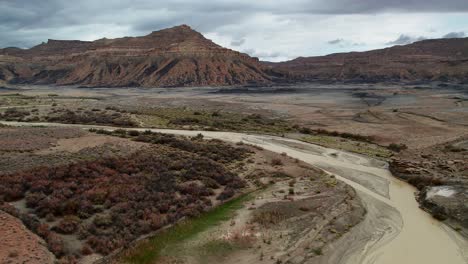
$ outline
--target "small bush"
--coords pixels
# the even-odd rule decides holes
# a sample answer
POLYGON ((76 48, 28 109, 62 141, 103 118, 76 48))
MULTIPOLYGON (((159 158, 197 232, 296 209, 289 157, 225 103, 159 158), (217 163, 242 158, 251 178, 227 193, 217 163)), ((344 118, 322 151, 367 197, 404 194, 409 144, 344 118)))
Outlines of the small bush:
POLYGON ((129 132, 128 130, 128 135, 132 136, 133 137, 139 136, 140 134, 140 132, 135 130, 130 130, 129 132))
POLYGON ((252 222, 260 224, 262 226, 266 227, 278 224, 279 223, 285 219, 285 215, 282 213, 276 210, 268 210, 270 211, 266 211, 256 212, 253 217, 252 222))
POLYGON ((387 148, 393 151, 398 152, 402 151, 403 150, 407 149, 407 146, 404 144, 399 144, 391 143, 387 148))
POLYGON ((226 200, 234 196, 235 193, 233 189, 229 188, 226 188, 223 192, 218 195, 217 200, 226 200))
POLYGON ((274 166, 279 166, 283 165, 283 161, 282 163, 281 159, 275 158, 271 160, 271 165, 274 166))
POLYGON ((62 234, 72 234, 76 232, 81 221, 78 217, 74 216, 65 216, 57 225, 52 228, 52 230, 62 234))

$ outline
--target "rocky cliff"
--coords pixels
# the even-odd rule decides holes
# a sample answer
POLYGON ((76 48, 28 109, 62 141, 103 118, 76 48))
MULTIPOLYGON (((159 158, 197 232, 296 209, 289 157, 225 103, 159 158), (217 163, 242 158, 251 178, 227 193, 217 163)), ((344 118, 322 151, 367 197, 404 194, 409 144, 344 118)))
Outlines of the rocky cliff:
POLYGON ((365 52, 357 52, 334 54, 318 57, 302 57, 289 61, 277 63, 260 63, 257 59, 242 53, 221 47, 186 25, 171 28, 153 32, 147 36, 112 39, 102 39, 94 41, 77 41, 51 40, 29 49, 10 48, 0 49, 0 85, 11 83, 36 84, 76 85, 96 87, 140 86, 144 87, 250 85, 262 85, 280 81, 307 81, 311 80, 371 82, 386 81, 457 81, 468 82, 468 38, 426 40, 407 45, 365 52))
POLYGON ((203 37, 203 35, 195 31, 188 26, 184 25, 153 32, 147 36, 139 37, 129 37, 114 39, 102 39, 94 41, 71 41, 51 40, 47 42, 26 50, 15 48, 0 49, 0 82, 38 84, 77 85, 95 87, 101 86, 106 87, 131 86, 153 87, 168 86, 209 86, 263 84, 272 82, 274 78, 266 67, 259 63, 258 59, 239 52, 224 48, 203 37))
POLYGON ((335 54, 317 57, 302 57, 289 61, 278 63, 266 63, 273 69, 290 74, 292 78, 297 80, 358 81, 431 81, 435 80, 446 81, 468 81, 468 37, 459 39, 443 39, 425 40, 411 44, 364 52, 355 52, 335 54))

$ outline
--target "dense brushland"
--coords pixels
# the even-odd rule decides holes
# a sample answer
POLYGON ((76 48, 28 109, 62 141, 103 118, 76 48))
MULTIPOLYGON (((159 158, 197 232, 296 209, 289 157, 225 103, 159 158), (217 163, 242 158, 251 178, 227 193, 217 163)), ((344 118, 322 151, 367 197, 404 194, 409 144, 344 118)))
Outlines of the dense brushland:
MULTIPOLYGON (((190 139, 146 132, 140 136, 138 132, 115 131, 116 136, 133 138, 137 141, 148 142, 148 146, 132 154, 102 157, 87 161, 81 161, 56 166, 49 164, 28 169, 0 174, 1 181, 0 186, 2 209, 22 219, 26 226, 39 235, 47 242, 50 250, 59 258, 65 258, 69 261, 94 252, 105 255, 125 245, 139 237, 185 217, 194 217, 207 210, 217 203, 230 198, 245 186, 245 182, 234 173, 226 169, 229 165, 247 158, 251 152, 244 148, 231 146, 215 140, 206 141, 199 137, 190 139), (25 203, 25 208, 11 206, 18 203, 25 203)), ((106 134, 110 132, 97 131, 106 134)), ((36 146, 40 149, 45 146, 36 146)), ((11 146, 8 151, 13 151, 11 146)))

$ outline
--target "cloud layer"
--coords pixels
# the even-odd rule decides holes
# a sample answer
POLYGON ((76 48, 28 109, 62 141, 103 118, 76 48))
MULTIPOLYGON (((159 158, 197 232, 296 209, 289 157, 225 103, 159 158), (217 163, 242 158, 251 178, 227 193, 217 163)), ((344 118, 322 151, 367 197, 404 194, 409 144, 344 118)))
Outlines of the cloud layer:
POLYGON ((50 39, 71 39, 92 40, 104 37, 111 38, 127 36, 145 35, 152 31, 181 24, 188 24, 221 45, 245 52, 265 60, 283 60, 301 56, 321 55, 334 52, 380 48, 397 44, 407 44, 424 38, 463 37, 468 30, 468 6, 465 0, 410 0, 406 1, 396 0, 379 1, 371 0, 277 0, 273 1, 221 0, 208 1, 188 0, 157 1, 151 0, 89 0, 73 1, 51 0, 0 0, 0 47, 15 46, 26 48, 50 39))

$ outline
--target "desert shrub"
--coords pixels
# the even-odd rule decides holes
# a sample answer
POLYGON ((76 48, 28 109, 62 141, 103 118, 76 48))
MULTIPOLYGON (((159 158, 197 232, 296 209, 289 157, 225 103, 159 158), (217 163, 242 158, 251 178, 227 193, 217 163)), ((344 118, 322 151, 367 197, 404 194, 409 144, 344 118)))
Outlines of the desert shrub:
POLYGON ((26 202, 26 206, 29 208, 32 208, 37 207, 40 201, 46 198, 46 195, 42 193, 28 193, 25 198, 26 202))
POLYGON ((169 123, 173 125, 189 125, 200 124, 201 122, 201 120, 197 118, 189 117, 184 117, 180 118, 171 119, 169 123))
POLYGON ((233 189, 229 188, 226 188, 223 192, 218 195, 217 199, 220 200, 226 200, 234 196, 235 193, 233 189))
POLYGON ((398 152, 402 151, 403 150, 407 149, 407 146, 405 144, 401 144, 391 143, 387 148, 393 151, 398 152))
POLYGON ((309 128, 305 127, 301 127, 300 129, 299 127, 299 132, 305 134, 312 134, 312 130, 309 128))
POLYGON ((19 184, 16 184, 14 183, 7 187, 1 186, 0 185, 1 196, 3 201, 10 202, 15 201, 23 198, 24 196, 24 187, 19 184))
POLYGON ((464 148, 462 148, 452 145, 446 145, 444 148, 444 150, 452 152, 463 152, 464 150, 464 148))
POLYGON ((46 224, 40 224, 37 228, 36 233, 40 236, 44 238, 47 238, 50 233, 49 226, 46 224))
POLYGON ((271 160, 271 165, 274 166, 279 166, 283 165, 283 161, 282 163, 281 159, 275 158, 271 160))
POLYGON ((110 131, 102 129, 98 129, 96 132, 98 134, 111 135, 112 133, 112 131, 110 131))
POLYGON ((217 162, 226 163, 245 159, 252 152, 245 148, 237 147, 235 148, 219 140, 212 139, 210 140, 202 140, 204 135, 200 134, 195 137, 196 140, 187 140, 183 137, 177 137, 170 134, 156 133, 148 132, 150 133, 145 133, 133 138, 137 141, 169 146, 178 149, 205 156, 217 162))
POLYGON ((129 131, 128 132, 129 136, 135 137, 140 135, 140 132, 135 130, 131 130, 129 131))
POLYGON ((375 138, 371 136, 368 136, 346 132, 330 131, 323 129, 317 129, 313 130, 308 128, 302 128, 298 131, 305 134, 311 134, 326 135, 336 137, 340 137, 358 141, 368 142, 372 142, 375 138))
POLYGON ((85 255, 89 255, 93 253, 92 249, 88 246, 90 245, 86 245, 86 244, 82 246, 81 250, 81 254, 85 255))
POLYGON ((61 110, 56 112, 56 114, 47 116, 46 120, 50 122, 72 123, 75 124, 88 124, 111 125, 120 126, 133 127, 137 126, 136 122, 130 119, 130 117, 126 115, 122 115, 121 113, 112 113, 112 114, 100 111, 86 111, 82 113, 80 111, 79 113, 69 110, 61 110))
POLYGON ((128 132, 124 129, 118 129, 114 130, 114 133, 122 135, 126 135, 127 133, 128 132))
POLYGON ((278 224, 279 223, 285 219, 285 215, 282 213, 276 210, 269 210, 265 211, 261 211, 254 213, 253 217, 252 222, 260 224, 262 226, 266 227, 278 224))
POLYGON ((26 117, 30 115, 30 112, 26 111, 27 110, 22 110, 15 108, 7 108, 3 114, 0 114, 0 118, 4 119, 8 121, 16 121, 14 120, 20 121, 22 120, 26 117))
POLYGON ((193 139, 191 140, 202 140, 204 138, 203 134, 199 133, 195 136, 191 138, 193 139))
POLYGON ((71 234, 76 232, 77 231, 81 221, 78 217, 69 215, 61 219, 57 225, 52 228, 52 230, 62 234, 71 234))
POLYGON ((60 257, 61 256, 65 254, 65 249, 63 239, 62 241, 61 237, 54 233, 48 233, 50 234, 46 237, 46 241, 48 245, 49 250, 55 255, 60 257))

